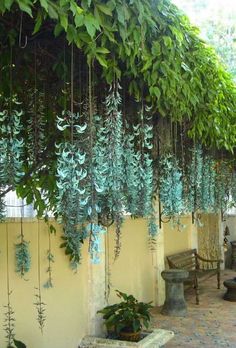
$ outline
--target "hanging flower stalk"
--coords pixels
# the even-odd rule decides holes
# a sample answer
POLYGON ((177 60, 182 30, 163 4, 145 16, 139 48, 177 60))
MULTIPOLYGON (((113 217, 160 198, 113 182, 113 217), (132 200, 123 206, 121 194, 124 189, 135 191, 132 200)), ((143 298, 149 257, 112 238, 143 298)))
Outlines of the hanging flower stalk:
POLYGON ((124 154, 125 168, 125 179, 126 177, 125 183, 126 195, 127 199, 126 200, 127 208, 128 212, 130 212, 132 216, 138 216, 140 212, 139 206, 140 204, 140 188, 141 182, 140 167, 141 155, 140 151, 136 150, 135 145, 135 138, 137 134, 137 130, 140 125, 136 126, 133 126, 133 134, 129 133, 125 135, 125 150, 124 154))
POLYGON ((201 195, 201 199, 199 204, 201 212, 208 212, 206 213, 214 212, 216 206, 215 195, 216 173, 214 169, 214 161, 209 157, 205 157, 204 161, 203 174, 202 180, 201 195))
POLYGON ((150 125, 151 118, 146 115, 150 110, 146 106, 146 113, 144 113, 144 109, 143 107, 140 114, 141 122, 140 134, 141 154, 141 166, 143 170, 140 171, 142 175, 141 180, 142 178, 140 202, 143 202, 142 206, 143 216, 148 218, 148 230, 150 239, 154 240, 156 236, 158 231, 156 221, 154 203, 154 183, 153 160, 151 152, 153 148, 153 127, 154 126, 150 125))
POLYGON ((15 334, 15 315, 14 317, 15 312, 13 310, 10 302, 10 298, 11 292, 9 292, 8 295, 8 303, 3 307, 7 310, 6 311, 4 314, 4 325, 3 323, 4 330, 6 334, 5 339, 6 337, 7 343, 7 347, 13 347, 15 334))
POLYGON ((70 259, 72 268, 76 268, 80 261, 81 255, 81 247, 84 237, 84 229, 82 228, 83 233, 81 233, 81 229, 78 228, 78 224, 82 221, 84 221, 84 209, 87 204, 87 199, 84 184, 84 182, 88 174, 85 163, 86 154, 81 151, 78 136, 83 134, 87 128, 87 124, 81 125, 79 123, 79 114, 73 114, 70 112, 64 112, 62 116, 57 118, 57 128, 62 132, 70 131, 70 141, 66 141, 57 145, 58 152, 57 153, 58 158, 57 163, 57 186, 58 190, 57 199, 57 211, 64 225, 64 241, 61 246, 66 248, 66 254, 70 255, 70 259))
POLYGON ((88 142, 84 144, 87 162, 86 161, 88 175, 85 180, 85 198, 87 202, 85 208, 84 217, 89 223, 86 228, 87 233, 89 237, 89 251, 92 263, 99 263, 100 259, 99 254, 101 250, 100 246, 101 242, 101 236, 106 230, 100 225, 98 216, 101 212, 101 199, 105 193, 107 164, 105 160, 104 135, 103 137, 104 128, 100 126, 102 122, 101 117, 97 114, 96 101, 93 97, 92 92, 92 72, 91 61, 89 64, 89 75, 88 98, 88 102, 84 109, 84 117, 88 120, 87 135, 88 142))
MULTIPOLYGON (((0 222, 3 222, 6 216, 6 206, 3 198, 1 196, 0 199, 0 222)), ((1 189, 0 191, 1 193, 1 189)))
POLYGON ((11 296, 12 292, 10 289, 9 265, 9 239, 8 230, 8 226, 6 223, 6 242, 7 240, 6 246, 7 250, 6 251, 6 255, 7 275, 7 282, 6 286, 7 292, 7 303, 8 304, 3 307, 7 310, 4 314, 4 324, 3 324, 6 335, 5 337, 7 341, 7 347, 12 347, 14 342, 15 332, 15 317, 14 315, 15 313, 12 307, 11 302, 11 296))
POLYGON ((29 242, 25 241, 24 237, 23 228, 23 219, 21 216, 21 231, 19 236, 20 240, 20 242, 15 245, 15 250, 16 268, 16 272, 20 274, 21 277, 24 277, 25 273, 29 272, 31 263, 31 259, 29 249, 29 242))
POLYGON ((232 205, 236 207, 236 172, 233 172, 232 177, 231 195, 232 199, 232 205))
POLYGON ((42 301, 41 289, 40 288, 36 288, 34 289, 38 292, 35 294, 36 302, 33 304, 36 306, 37 312, 37 319, 41 333, 43 333, 44 325, 45 327, 46 315, 46 307, 45 309, 46 304, 42 301))
POLYGON ((105 100, 106 112, 105 129, 107 142, 106 147, 106 154, 108 166, 107 182, 108 196, 108 206, 114 217, 116 235, 115 248, 115 259, 119 256, 121 245, 121 226, 123 221, 124 205, 125 202, 123 189, 124 183, 124 158, 123 135, 124 131, 123 129, 122 112, 120 111, 121 99, 119 91, 120 87, 118 83, 114 83, 110 90, 108 95, 105 100))
POLYGON ((45 288, 51 288, 53 287, 52 270, 52 264, 55 262, 53 252, 52 254, 51 239, 51 230, 49 225, 48 228, 48 245, 47 256, 48 266, 47 268, 48 278, 45 284, 44 285, 45 288))
POLYGON ((230 204, 230 198, 232 183, 232 169, 228 166, 226 162, 222 161, 221 161, 216 164, 216 179, 215 190, 216 202, 216 206, 218 210, 222 210, 223 212, 227 210, 230 204))
POLYGON ((38 221, 38 287, 35 288, 36 292, 35 296, 36 300, 36 301, 34 304, 36 308, 37 312, 37 319, 41 333, 43 333, 44 325, 45 327, 46 315, 46 305, 43 301, 42 299, 41 284, 41 274, 40 255, 40 230, 39 219, 38 221))
POLYGON ((159 189, 160 199, 163 205, 163 214, 170 217, 181 214, 184 211, 183 194, 182 173, 178 165, 177 159, 170 154, 166 154, 168 155, 163 156, 160 162, 160 170, 159 185, 159 189))
POLYGON ((12 110, 9 108, 9 104, 13 105, 17 107, 19 103, 18 102, 15 96, 14 96, 11 101, 6 99, 5 102, 6 109, 0 112, 0 132, 1 136, 0 143, 0 174, 1 184, 4 186, 9 185, 13 185, 17 184, 23 175, 23 162, 21 158, 24 146, 24 140, 19 136, 22 129, 21 118, 23 114, 23 111, 12 110))
POLYGON ((45 148, 45 106, 44 108, 45 102, 44 94, 36 89, 30 92, 29 111, 30 116, 28 121, 27 134, 28 134, 27 147, 29 161, 34 163, 42 159, 42 154, 45 148))
POLYGON ((203 155, 202 148, 200 145, 196 145, 193 150, 192 153, 192 160, 189 166, 188 175, 188 184, 189 190, 187 194, 186 205, 187 208, 189 212, 194 212, 200 209, 201 205, 202 190, 203 174, 203 155))
POLYGON ((29 272, 31 263, 31 261, 29 249, 29 242, 25 241, 23 237, 21 236, 20 235, 21 241, 21 242, 15 245, 15 249, 16 265, 16 272, 20 274, 21 277, 24 277, 25 273, 29 272))

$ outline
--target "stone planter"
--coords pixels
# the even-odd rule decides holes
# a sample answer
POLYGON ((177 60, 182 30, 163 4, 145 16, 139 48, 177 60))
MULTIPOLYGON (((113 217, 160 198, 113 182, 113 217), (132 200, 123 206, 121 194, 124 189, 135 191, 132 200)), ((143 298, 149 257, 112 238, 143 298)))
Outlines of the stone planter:
POLYGON ((117 340, 103 338, 88 336, 84 337, 79 347, 77 348, 102 348, 111 347, 116 348, 120 347, 127 348, 156 348, 161 347, 174 337, 174 333, 171 331, 160 329, 155 329, 151 331, 144 331, 142 334, 142 339, 138 342, 132 342, 117 340))

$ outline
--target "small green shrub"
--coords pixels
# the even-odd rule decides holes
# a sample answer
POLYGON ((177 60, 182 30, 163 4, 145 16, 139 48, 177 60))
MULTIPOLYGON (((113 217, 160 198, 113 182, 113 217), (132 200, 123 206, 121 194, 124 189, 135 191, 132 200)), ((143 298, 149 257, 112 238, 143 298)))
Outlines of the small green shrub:
POLYGON ((137 332, 141 331, 142 327, 148 328, 151 318, 150 311, 152 307, 151 302, 147 303, 140 302, 131 295, 128 295, 117 290, 116 289, 117 296, 124 300, 119 303, 107 306, 101 310, 98 311, 101 315, 102 313, 108 333, 112 331, 113 332, 118 335, 121 332, 137 332))

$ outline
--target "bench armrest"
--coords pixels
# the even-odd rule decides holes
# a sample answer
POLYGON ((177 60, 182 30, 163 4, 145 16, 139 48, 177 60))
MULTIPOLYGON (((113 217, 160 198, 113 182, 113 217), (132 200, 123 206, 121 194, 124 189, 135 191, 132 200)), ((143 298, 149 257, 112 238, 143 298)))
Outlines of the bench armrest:
POLYGON ((223 263, 223 260, 219 259, 206 259, 202 257, 198 254, 196 252, 196 257, 200 260, 204 262, 212 262, 223 263))

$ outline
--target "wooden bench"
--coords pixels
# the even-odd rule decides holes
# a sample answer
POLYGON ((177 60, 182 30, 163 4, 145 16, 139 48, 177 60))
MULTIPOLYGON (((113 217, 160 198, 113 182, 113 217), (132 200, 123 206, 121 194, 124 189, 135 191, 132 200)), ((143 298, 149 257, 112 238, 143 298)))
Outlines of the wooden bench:
POLYGON ((182 252, 168 256, 167 257, 169 268, 176 269, 183 269, 189 271, 189 276, 183 284, 191 285, 195 290, 196 300, 196 304, 199 304, 199 282, 204 280, 214 275, 217 275, 217 288, 220 289, 220 265, 223 261, 219 259, 213 260, 214 259, 209 260, 202 257, 198 254, 196 249, 192 249, 182 252))

